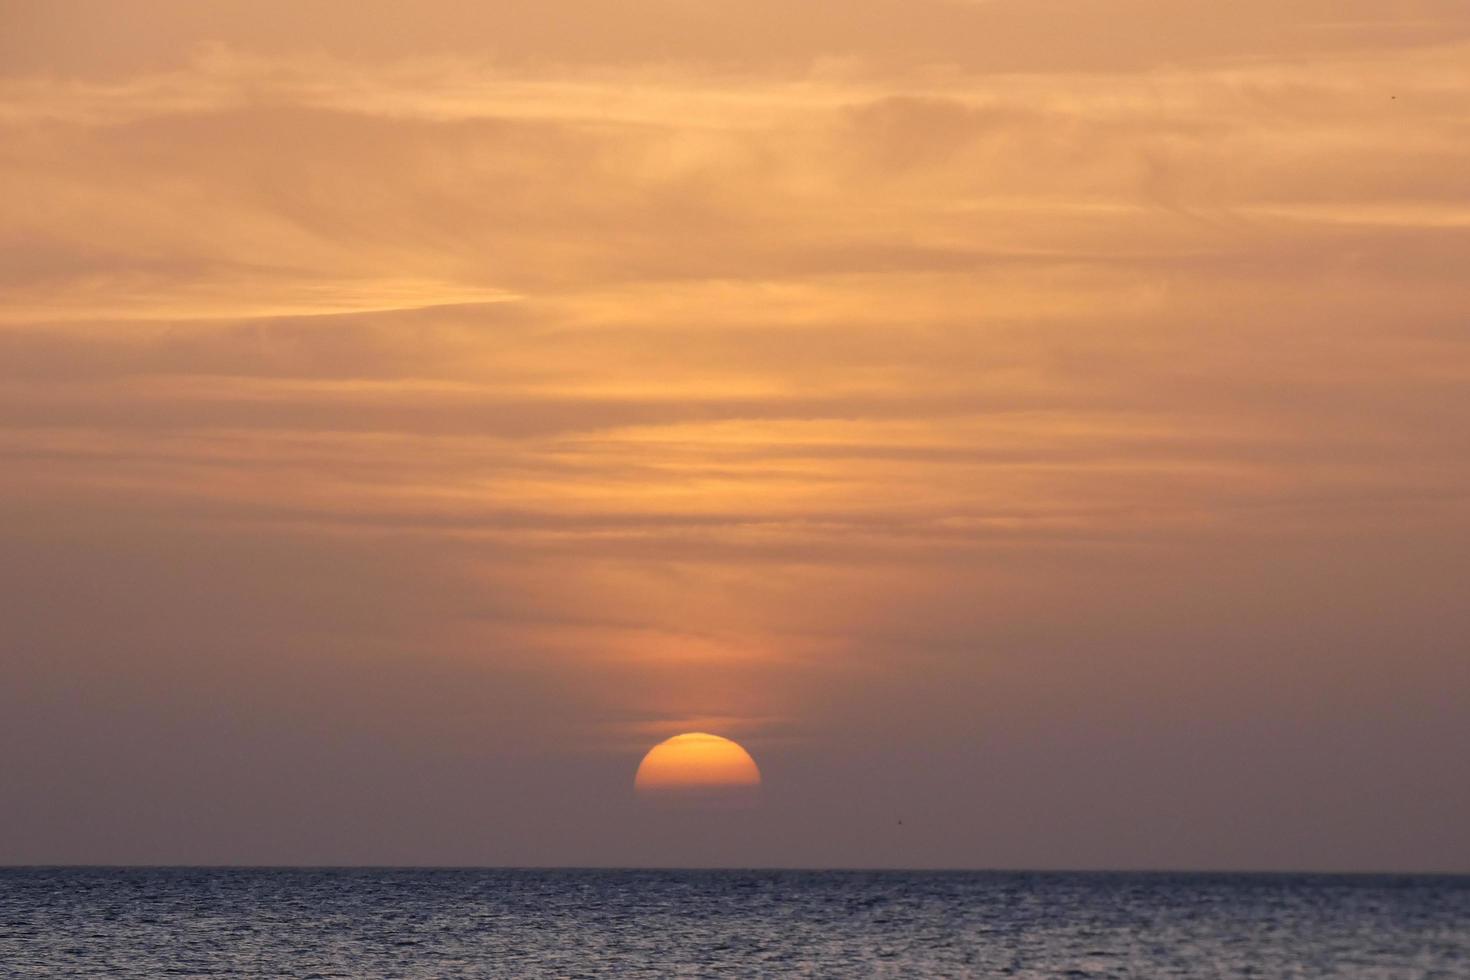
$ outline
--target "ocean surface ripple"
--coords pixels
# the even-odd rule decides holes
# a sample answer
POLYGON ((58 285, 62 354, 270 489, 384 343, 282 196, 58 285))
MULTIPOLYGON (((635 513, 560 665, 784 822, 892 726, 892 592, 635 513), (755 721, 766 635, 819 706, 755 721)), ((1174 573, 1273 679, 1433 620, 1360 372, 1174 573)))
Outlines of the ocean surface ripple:
POLYGON ((9 978, 423 978, 724 977, 1309 978, 1470 978, 1470 877, 1088 873, 310 869, 144 869, 0 868, 0 975, 9 978))

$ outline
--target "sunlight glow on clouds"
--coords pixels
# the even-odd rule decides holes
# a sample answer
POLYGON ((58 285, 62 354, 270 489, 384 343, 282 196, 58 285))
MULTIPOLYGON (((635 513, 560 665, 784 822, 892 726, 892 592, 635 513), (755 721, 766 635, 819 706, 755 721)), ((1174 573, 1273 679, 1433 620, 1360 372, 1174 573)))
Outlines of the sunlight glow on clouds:
MULTIPOLYGON (((0 460, 13 620, 33 652, 7 671, 28 690, 64 689, 69 664, 106 660, 97 639, 136 629, 136 670, 230 700, 228 677, 375 667, 343 683, 375 704, 399 664, 433 662, 484 675, 568 723, 482 721, 543 748, 626 747, 717 719, 740 740, 822 744, 822 732, 861 726, 950 746, 1006 725, 1038 773, 1064 749, 1017 735, 1034 715, 1058 711, 1076 740, 1126 724, 1168 732, 1174 698, 1193 698, 1204 756, 1231 740, 1232 707, 1262 695, 1270 719, 1323 710, 1322 736, 1350 746, 1381 737, 1410 755, 1463 727, 1443 694, 1468 622, 1450 599, 1466 568, 1470 355, 1470 16, 1460 4, 1418 3, 1402 18, 1365 3, 1117 4, 1111 47, 1086 36, 1106 3, 989 3, 877 4, 849 16, 757 3, 733 30, 726 5, 565 5, 588 19, 583 41, 532 13, 489 12, 478 34, 446 12, 438 25, 312 34, 315 14, 278 10, 306 39, 290 50, 228 3, 207 14, 160 2, 178 45, 123 30, 114 51, 34 15, 0 91, 0 460), (1395 706, 1370 735, 1356 706, 1386 683, 1395 706), (1366 639, 1387 622, 1420 637, 1407 653, 1366 639), (43 626, 84 606, 98 618, 95 634, 43 626), (687 45, 658 43, 663 16, 688 27, 687 45), (1325 692, 1300 686, 1308 662, 1330 675, 1325 692), (456 38, 511 38, 488 49, 456 38)), ((1438 861, 1451 834, 1425 815, 1425 850, 1386 842, 1383 860, 1438 861)), ((1271 848, 1253 839, 1198 859, 1251 862, 1271 848)))

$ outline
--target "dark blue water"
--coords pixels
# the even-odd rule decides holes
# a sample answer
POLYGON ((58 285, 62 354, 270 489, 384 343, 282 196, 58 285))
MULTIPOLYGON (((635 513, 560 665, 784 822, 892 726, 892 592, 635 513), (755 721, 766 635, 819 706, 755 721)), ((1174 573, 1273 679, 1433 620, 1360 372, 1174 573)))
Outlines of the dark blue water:
POLYGON ((0 977, 173 977, 524 978, 555 977, 1233 977, 1470 978, 1470 877, 1142 874, 386 870, 0 869, 0 977))

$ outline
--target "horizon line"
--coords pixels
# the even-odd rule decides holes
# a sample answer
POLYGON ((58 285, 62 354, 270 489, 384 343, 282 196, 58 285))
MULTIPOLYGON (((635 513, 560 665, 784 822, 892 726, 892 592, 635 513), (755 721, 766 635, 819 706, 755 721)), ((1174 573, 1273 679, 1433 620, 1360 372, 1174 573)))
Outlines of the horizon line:
POLYGON ((206 863, 0 863, 0 872, 32 870, 118 870, 313 871, 435 871, 628 872, 838 873, 1045 875, 1137 875, 1158 876, 1181 875, 1257 877, 1383 877, 1470 878, 1470 870, 1452 871, 1418 870, 1334 870, 1253 868, 1245 869, 1140 867, 1095 868, 1069 867, 857 866, 761 865, 606 865, 584 864, 553 865, 511 864, 377 864, 335 863, 310 864, 268 863, 252 864, 206 863))

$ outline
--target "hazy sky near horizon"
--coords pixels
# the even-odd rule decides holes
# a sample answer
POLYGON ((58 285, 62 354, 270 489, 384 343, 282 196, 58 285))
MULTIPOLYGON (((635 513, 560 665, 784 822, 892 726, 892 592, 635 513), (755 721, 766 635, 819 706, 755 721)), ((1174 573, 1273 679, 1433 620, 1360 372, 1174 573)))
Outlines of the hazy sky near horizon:
POLYGON ((1470 7, 1461 0, 879 0, 466 3, 8 0, 0 15, 0 862, 552 864, 1470 869, 1470 7), (655 812, 632 799, 632 773, 648 745, 685 730, 711 730, 747 745, 766 775, 761 807, 735 815, 655 812))

